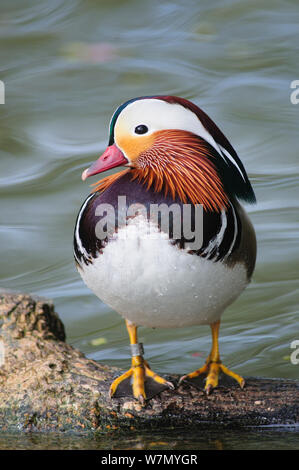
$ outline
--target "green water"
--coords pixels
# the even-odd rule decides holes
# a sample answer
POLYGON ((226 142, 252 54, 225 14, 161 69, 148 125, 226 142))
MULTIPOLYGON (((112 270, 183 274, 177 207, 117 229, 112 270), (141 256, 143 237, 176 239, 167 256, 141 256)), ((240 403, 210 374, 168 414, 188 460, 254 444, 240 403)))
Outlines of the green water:
MULTIPOLYGON (((0 54, 0 78, 6 85, 5 104, 0 106, 1 276, 0 286, 6 288, 35 293, 53 299, 66 328, 68 341, 93 359, 125 368, 129 365, 127 334, 121 317, 99 301, 84 285, 74 267, 72 252, 73 227, 79 207, 89 192, 89 186, 80 179, 81 172, 106 148, 110 115, 120 103, 132 97, 151 94, 175 94, 192 100, 198 104, 214 119, 234 145, 248 172, 256 192, 258 204, 247 208, 256 229, 258 242, 258 260, 252 283, 244 293, 224 314, 220 340, 221 355, 226 365, 243 375, 291 378, 299 378, 299 366, 290 363, 291 341, 299 340, 298 315, 299 286, 298 277, 299 190, 298 137, 299 105, 290 103, 291 81, 298 79, 299 11, 297 0, 155 1, 128 1, 2 0, 0 22, 1 49, 0 54)), ((140 340, 144 342, 147 358, 156 372, 186 373, 200 366, 209 351, 210 335, 208 327, 177 330, 140 329, 140 340)), ((282 446, 287 444, 287 436, 283 433, 276 436, 282 446)), ((255 446, 261 447, 261 438, 257 435, 255 446)))
POLYGON ((298 448, 299 430, 294 428, 278 429, 274 431, 266 428, 261 430, 223 430, 215 431, 208 430, 186 433, 186 429, 159 433, 153 435, 148 433, 133 433, 120 439, 116 436, 110 436, 84 439, 80 436, 63 436, 53 433, 45 435, 27 434, 23 435, 17 434, 0 434, 0 449, 10 449, 23 450, 27 449, 66 450, 149 450, 238 450, 252 450, 256 449, 263 450, 293 450, 298 448))

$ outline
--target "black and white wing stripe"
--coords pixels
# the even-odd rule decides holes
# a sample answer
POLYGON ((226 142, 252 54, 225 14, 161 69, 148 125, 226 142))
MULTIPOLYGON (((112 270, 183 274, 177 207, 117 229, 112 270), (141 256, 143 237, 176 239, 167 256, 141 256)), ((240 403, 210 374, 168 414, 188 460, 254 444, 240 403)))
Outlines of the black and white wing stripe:
POLYGON ((86 223, 89 219, 88 215, 90 203, 95 196, 92 192, 87 198, 82 205, 76 220, 74 235, 74 254, 75 260, 80 266, 83 262, 87 265, 92 263, 92 258, 96 256, 96 240, 94 234, 94 225, 86 223))
POLYGON ((196 251, 192 251, 192 253, 212 261, 226 261, 233 252, 239 247, 242 229, 241 222, 238 214, 232 203, 230 203, 230 207, 226 210, 222 210, 221 214, 211 213, 204 213, 203 222, 203 243, 201 248, 196 251))

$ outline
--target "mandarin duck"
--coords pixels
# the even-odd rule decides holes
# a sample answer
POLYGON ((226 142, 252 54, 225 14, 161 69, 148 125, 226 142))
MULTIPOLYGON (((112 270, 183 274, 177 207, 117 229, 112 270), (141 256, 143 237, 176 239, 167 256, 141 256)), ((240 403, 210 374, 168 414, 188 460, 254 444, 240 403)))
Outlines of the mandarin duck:
POLYGON ((143 345, 137 341, 137 328, 141 326, 156 328, 176 328, 210 324, 212 336, 211 351, 204 365, 195 371, 181 377, 179 383, 204 376, 206 394, 217 386, 220 373, 232 377, 243 389, 244 379, 224 366, 220 359, 218 340, 220 321, 223 312, 240 294, 251 280, 256 258, 256 240, 254 228, 238 200, 255 203, 255 195, 243 165, 234 149, 222 132, 204 111, 188 100, 174 96, 147 96, 128 100, 115 111, 110 122, 109 146, 96 162, 82 173, 82 180, 120 166, 125 168, 100 180, 82 205, 77 218, 74 235, 74 255, 78 270, 87 286, 104 302, 125 319, 131 346, 131 368, 111 382, 110 397, 132 395, 142 403, 166 388, 174 388, 173 383, 155 373, 144 358, 143 345), (150 208, 161 209, 157 217, 151 213, 150 208), (168 224, 161 218, 162 208, 168 217, 168 224), (187 226, 194 229, 186 234, 183 229, 187 226), (180 230, 173 230, 178 219, 180 230))

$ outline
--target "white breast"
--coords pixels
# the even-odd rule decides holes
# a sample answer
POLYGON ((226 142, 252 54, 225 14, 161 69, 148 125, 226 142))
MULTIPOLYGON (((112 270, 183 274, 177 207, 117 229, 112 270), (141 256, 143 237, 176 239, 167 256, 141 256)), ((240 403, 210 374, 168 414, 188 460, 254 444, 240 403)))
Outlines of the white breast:
POLYGON ((242 264, 237 264, 233 267, 228 267, 221 262, 215 262, 203 259, 199 256, 192 255, 170 243, 168 236, 164 233, 159 232, 158 228, 140 216, 130 220, 127 227, 121 229, 107 245, 99 256, 92 263, 79 270, 80 274, 87 285, 100 299, 125 318, 133 322, 138 326, 157 327, 179 327, 202 324, 209 324, 219 319, 225 307, 238 297, 247 284, 246 270, 242 264))

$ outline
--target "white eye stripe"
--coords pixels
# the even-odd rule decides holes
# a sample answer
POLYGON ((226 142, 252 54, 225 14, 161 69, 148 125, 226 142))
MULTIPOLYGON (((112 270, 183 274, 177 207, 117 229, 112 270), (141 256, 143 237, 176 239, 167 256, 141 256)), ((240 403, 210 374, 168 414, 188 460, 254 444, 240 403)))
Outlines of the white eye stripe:
POLYGON ((217 145, 213 138, 203 126, 201 122, 193 112, 186 108, 178 104, 171 104, 158 99, 147 99, 133 102, 126 106, 119 115, 115 124, 115 137, 117 138, 118 131, 131 133, 141 123, 147 126, 150 133, 161 130, 178 129, 188 131, 203 137, 206 140, 217 150, 217 145))
POLYGON ((227 163, 227 158, 240 174, 246 184, 246 178, 243 171, 234 158, 221 144, 217 142, 213 136, 203 125, 199 117, 189 109, 184 107, 179 104, 171 103, 162 100, 154 99, 142 99, 128 104, 121 112, 116 120, 115 129, 116 144, 118 129, 120 128, 124 131, 136 136, 135 128, 142 124, 148 127, 147 135, 159 130, 178 129, 191 132, 199 136, 212 146, 222 159, 227 163))

